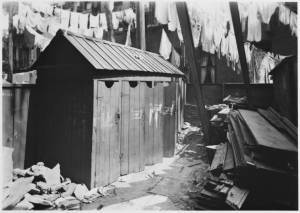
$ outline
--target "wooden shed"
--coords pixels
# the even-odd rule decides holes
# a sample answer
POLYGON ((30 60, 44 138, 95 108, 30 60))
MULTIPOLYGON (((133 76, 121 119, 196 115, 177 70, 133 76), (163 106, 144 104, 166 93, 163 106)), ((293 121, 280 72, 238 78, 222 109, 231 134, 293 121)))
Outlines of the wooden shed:
POLYGON ((32 67, 37 70, 37 83, 30 98, 30 104, 25 165, 29 166, 41 160, 51 167, 60 162, 63 176, 69 177, 76 182, 83 182, 91 187, 106 185, 116 180, 119 176, 143 170, 145 165, 151 165, 162 161, 163 156, 170 156, 174 154, 175 143, 179 117, 182 109, 181 91, 183 73, 156 54, 129 47, 60 30, 32 67))

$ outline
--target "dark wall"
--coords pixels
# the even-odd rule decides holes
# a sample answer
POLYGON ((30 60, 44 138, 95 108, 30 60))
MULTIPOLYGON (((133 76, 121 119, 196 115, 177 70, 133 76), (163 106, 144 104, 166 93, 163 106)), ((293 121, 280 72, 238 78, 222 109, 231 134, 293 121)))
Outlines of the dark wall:
POLYGON ((43 77, 43 73, 53 72, 53 70, 42 70, 38 76, 38 82, 30 97, 29 118, 27 140, 26 158, 25 163, 27 167, 35 163, 40 161, 44 162, 47 166, 52 167, 59 163, 61 166, 61 172, 64 177, 70 177, 72 181, 85 183, 90 186, 92 134, 92 116, 93 104, 92 106, 93 87, 91 81, 71 79, 68 81, 58 81, 43 77))
POLYGON ((276 110, 282 115, 286 117, 291 121, 297 126, 298 110, 297 93, 298 89, 297 74, 297 56, 294 57, 282 62, 273 72, 274 90, 274 101, 273 105, 276 110))

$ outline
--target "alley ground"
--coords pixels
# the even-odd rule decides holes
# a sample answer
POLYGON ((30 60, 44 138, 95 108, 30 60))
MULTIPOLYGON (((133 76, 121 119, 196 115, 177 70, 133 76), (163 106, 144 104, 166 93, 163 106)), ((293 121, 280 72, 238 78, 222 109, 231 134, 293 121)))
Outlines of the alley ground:
MULTIPOLYGON (((194 206, 187 193, 188 191, 192 191, 196 184, 201 182, 207 176, 208 162, 205 146, 202 142, 201 132, 191 132, 185 137, 181 151, 177 150, 177 154, 171 158, 164 158, 162 163, 146 167, 143 172, 128 175, 120 177, 119 180, 111 185, 112 191, 109 195, 101 198, 95 202, 82 206, 82 210, 93 210, 97 209, 106 210, 193 210, 194 206)), ((185 108, 185 121, 189 122, 193 126, 199 126, 199 118, 196 116, 195 107, 188 104, 185 108)))

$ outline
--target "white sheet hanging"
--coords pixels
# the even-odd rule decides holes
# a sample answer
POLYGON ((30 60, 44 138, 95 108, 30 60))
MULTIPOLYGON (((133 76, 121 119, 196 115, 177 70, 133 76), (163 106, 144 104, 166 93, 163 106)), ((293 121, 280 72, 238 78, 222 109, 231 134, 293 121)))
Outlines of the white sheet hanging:
POLYGON ((260 41, 261 39, 261 33, 262 35, 261 28, 261 23, 259 19, 258 18, 258 11, 257 6, 258 2, 251 2, 249 5, 248 12, 249 10, 248 19, 248 31, 247 40, 250 41, 260 41))
POLYGON ((160 24, 168 24, 168 11, 169 1, 164 0, 160 0, 155 2, 155 17, 160 24))
POLYGON ((168 38, 164 30, 162 30, 162 33, 160 45, 159 52, 162 57, 167 60, 168 59, 169 59, 172 49, 172 47, 171 43, 168 38))
POLYGON ((69 29, 71 32, 78 33, 79 17, 79 13, 75 12, 71 12, 70 17, 70 25, 69 29))

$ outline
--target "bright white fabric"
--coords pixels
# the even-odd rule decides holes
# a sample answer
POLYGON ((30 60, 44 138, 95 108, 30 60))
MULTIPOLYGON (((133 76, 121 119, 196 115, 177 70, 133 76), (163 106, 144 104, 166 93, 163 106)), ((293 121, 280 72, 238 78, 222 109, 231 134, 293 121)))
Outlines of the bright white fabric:
POLYGON ((159 52, 162 57, 167 60, 168 59, 169 59, 172 49, 172 47, 171 43, 168 38, 164 30, 162 30, 162 33, 160 45, 159 52))

